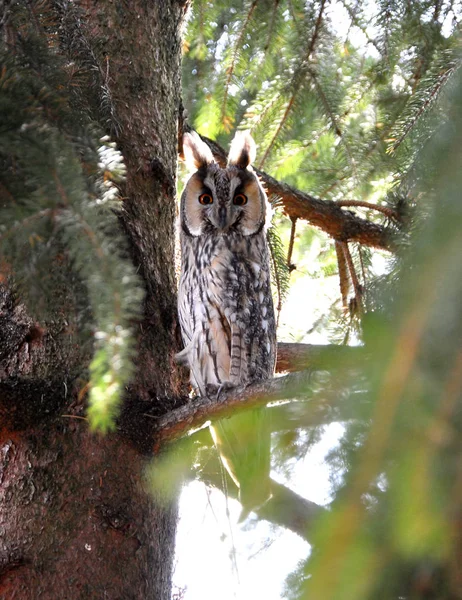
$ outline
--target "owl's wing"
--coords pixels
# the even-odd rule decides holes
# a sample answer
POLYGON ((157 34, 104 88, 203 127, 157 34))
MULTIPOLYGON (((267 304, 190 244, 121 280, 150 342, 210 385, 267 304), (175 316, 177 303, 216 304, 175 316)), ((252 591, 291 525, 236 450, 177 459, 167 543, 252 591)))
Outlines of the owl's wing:
POLYGON ((194 388, 204 396, 207 392, 206 388, 208 384, 219 386, 224 383, 229 381, 230 365, 231 329, 221 308, 205 285, 199 284, 197 290, 189 289, 186 293, 180 286, 179 301, 179 316, 183 340, 185 344, 185 349, 176 355, 177 362, 190 368, 191 373, 191 382, 194 388))
POLYGON ((180 284, 178 296, 178 312, 182 336, 185 348, 174 356, 177 363, 190 369, 192 378, 196 377, 193 367, 194 367, 194 362, 193 357, 195 344, 193 339, 194 335, 192 324, 193 322, 190 303, 188 299, 188 295, 184 287, 180 284))
POLYGON ((191 341, 193 337, 193 317, 191 313, 192 308, 192 304, 190 296, 187 291, 186 286, 181 284, 178 293, 178 312, 182 336, 185 346, 187 346, 191 341))
POLYGON ((231 330, 231 336, 230 353, 231 359, 229 379, 232 384, 237 385, 247 381, 248 377, 247 358, 247 351, 245 345, 243 327, 235 323, 231 323, 230 332, 231 330))
POLYGON ((189 368, 191 376, 191 382, 194 388, 199 391, 201 395, 206 395, 206 380, 204 380, 204 372, 199 349, 203 347, 205 335, 200 330, 194 334, 192 338, 182 351, 175 355, 175 359, 177 363, 189 368))

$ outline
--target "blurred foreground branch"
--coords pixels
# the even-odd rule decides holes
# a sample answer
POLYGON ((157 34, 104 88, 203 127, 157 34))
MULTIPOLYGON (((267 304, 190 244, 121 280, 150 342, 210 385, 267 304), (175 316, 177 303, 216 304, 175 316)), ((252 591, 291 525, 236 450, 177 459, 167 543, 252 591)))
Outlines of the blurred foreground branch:
POLYGON ((308 541, 313 526, 318 518, 326 509, 321 506, 302 497, 283 485, 271 480, 271 485, 272 497, 257 513, 258 517, 283 527, 292 531, 308 541))

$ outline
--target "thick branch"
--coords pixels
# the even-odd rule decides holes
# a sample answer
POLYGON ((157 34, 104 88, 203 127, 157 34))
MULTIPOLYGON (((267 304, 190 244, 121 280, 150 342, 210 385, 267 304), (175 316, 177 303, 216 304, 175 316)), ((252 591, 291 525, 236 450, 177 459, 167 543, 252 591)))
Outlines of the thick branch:
POLYGON ((309 542, 309 536, 312 530, 313 525, 317 522, 319 516, 327 510, 321 506, 302 497, 286 487, 272 480, 271 485, 272 497, 257 513, 258 517, 279 525, 296 533, 309 542))
POLYGON ((248 386, 239 386, 227 392, 221 392, 216 398, 202 397, 196 398, 189 403, 158 418, 154 426, 154 434, 156 438, 156 450, 163 444, 177 440, 189 430, 202 427, 207 421, 228 417, 244 406, 248 408, 254 408, 265 405, 269 402, 278 400, 294 398, 307 398, 311 396, 309 382, 311 375, 311 370, 255 383, 248 386))
POLYGON ((333 201, 325 201, 304 193, 289 185, 278 181, 266 173, 255 168, 256 172, 264 183, 269 193, 279 195, 286 214, 291 217, 296 217, 307 220, 311 224, 321 229, 337 241, 354 241, 366 245, 386 250, 393 251, 395 230, 359 217, 349 211, 345 211, 333 201))
POLYGON ((365 356, 365 347, 355 346, 317 345, 293 343, 278 343, 276 372, 294 372, 309 368, 313 369, 328 368, 340 360, 344 361, 349 360, 356 362, 365 356))
POLYGON ((360 207, 365 208, 370 210, 374 210, 382 213, 390 219, 399 220, 399 217, 397 211, 387 206, 383 206, 363 201, 348 200, 336 201, 336 205, 343 207, 360 207))
MULTIPOLYGON (((345 242, 351 241, 393 252, 396 230, 392 227, 386 227, 359 217, 349 211, 342 210, 338 203, 331 201, 325 201, 300 191, 287 184, 278 181, 263 171, 255 168, 255 171, 264 183, 269 194, 273 194, 280 197, 285 213, 290 217, 305 219, 312 225, 321 229, 336 240, 345 242)), ((227 156, 223 148, 214 141, 208 138, 201 136, 211 149, 217 161, 223 166, 226 162, 227 156)), ((184 124, 183 131, 191 131, 190 127, 184 124)), ((180 140, 179 148, 182 153, 182 141, 180 140)))
MULTIPOLYGON (((153 434, 156 440, 156 449, 162 445, 177 440, 190 430, 202 427, 207 421, 229 417, 237 410, 244 408, 254 408, 279 400, 300 400, 313 398, 309 383, 313 371, 331 369, 333 365, 341 364, 344 368, 351 364, 357 364, 366 356, 364 348, 358 347, 327 346, 304 344, 289 344, 279 343, 278 348, 278 357, 277 370, 282 371, 301 371, 284 376, 245 386, 240 386, 226 392, 222 391, 216 398, 200 397, 156 419, 153 429, 153 434)), ((316 420, 320 418, 321 411, 332 413, 332 407, 322 400, 316 406, 316 420)))

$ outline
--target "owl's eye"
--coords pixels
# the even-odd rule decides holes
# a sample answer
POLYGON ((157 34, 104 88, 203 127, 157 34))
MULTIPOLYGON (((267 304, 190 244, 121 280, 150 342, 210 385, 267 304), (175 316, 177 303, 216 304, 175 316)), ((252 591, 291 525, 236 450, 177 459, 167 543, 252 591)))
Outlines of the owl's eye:
POLYGON ((246 204, 248 200, 246 196, 245 195, 241 193, 236 195, 233 200, 233 204, 238 206, 242 206, 246 204))
POLYGON ((211 195, 207 193, 204 193, 199 196, 199 202, 203 205, 209 205, 213 203, 213 199, 211 195))

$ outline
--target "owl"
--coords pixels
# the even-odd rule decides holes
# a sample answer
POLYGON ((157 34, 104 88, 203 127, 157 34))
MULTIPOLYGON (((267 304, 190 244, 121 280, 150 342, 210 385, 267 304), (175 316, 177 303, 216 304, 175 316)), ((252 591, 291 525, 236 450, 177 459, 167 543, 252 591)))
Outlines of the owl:
MULTIPOLYGON (((185 347, 176 360, 190 368, 192 386, 201 396, 228 387, 268 378, 273 375, 276 355, 276 326, 270 284, 270 261, 266 234, 271 212, 265 192, 251 166, 255 156, 255 144, 248 132, 238 132, 231 145, 226 169, 217 164, 209 147, 194 133, 185 133, 183 145, 186 164, 195 171, 187 182, 181 198, 180 217, 181 272, 178 302, 180 324, 185 347)), ((239 488, 240 500, 245 514, 263 504, 270 496, 270 434, 265 410, 253 410, 220 421, 213 425, 212 434, 224 465, 239 488)))

